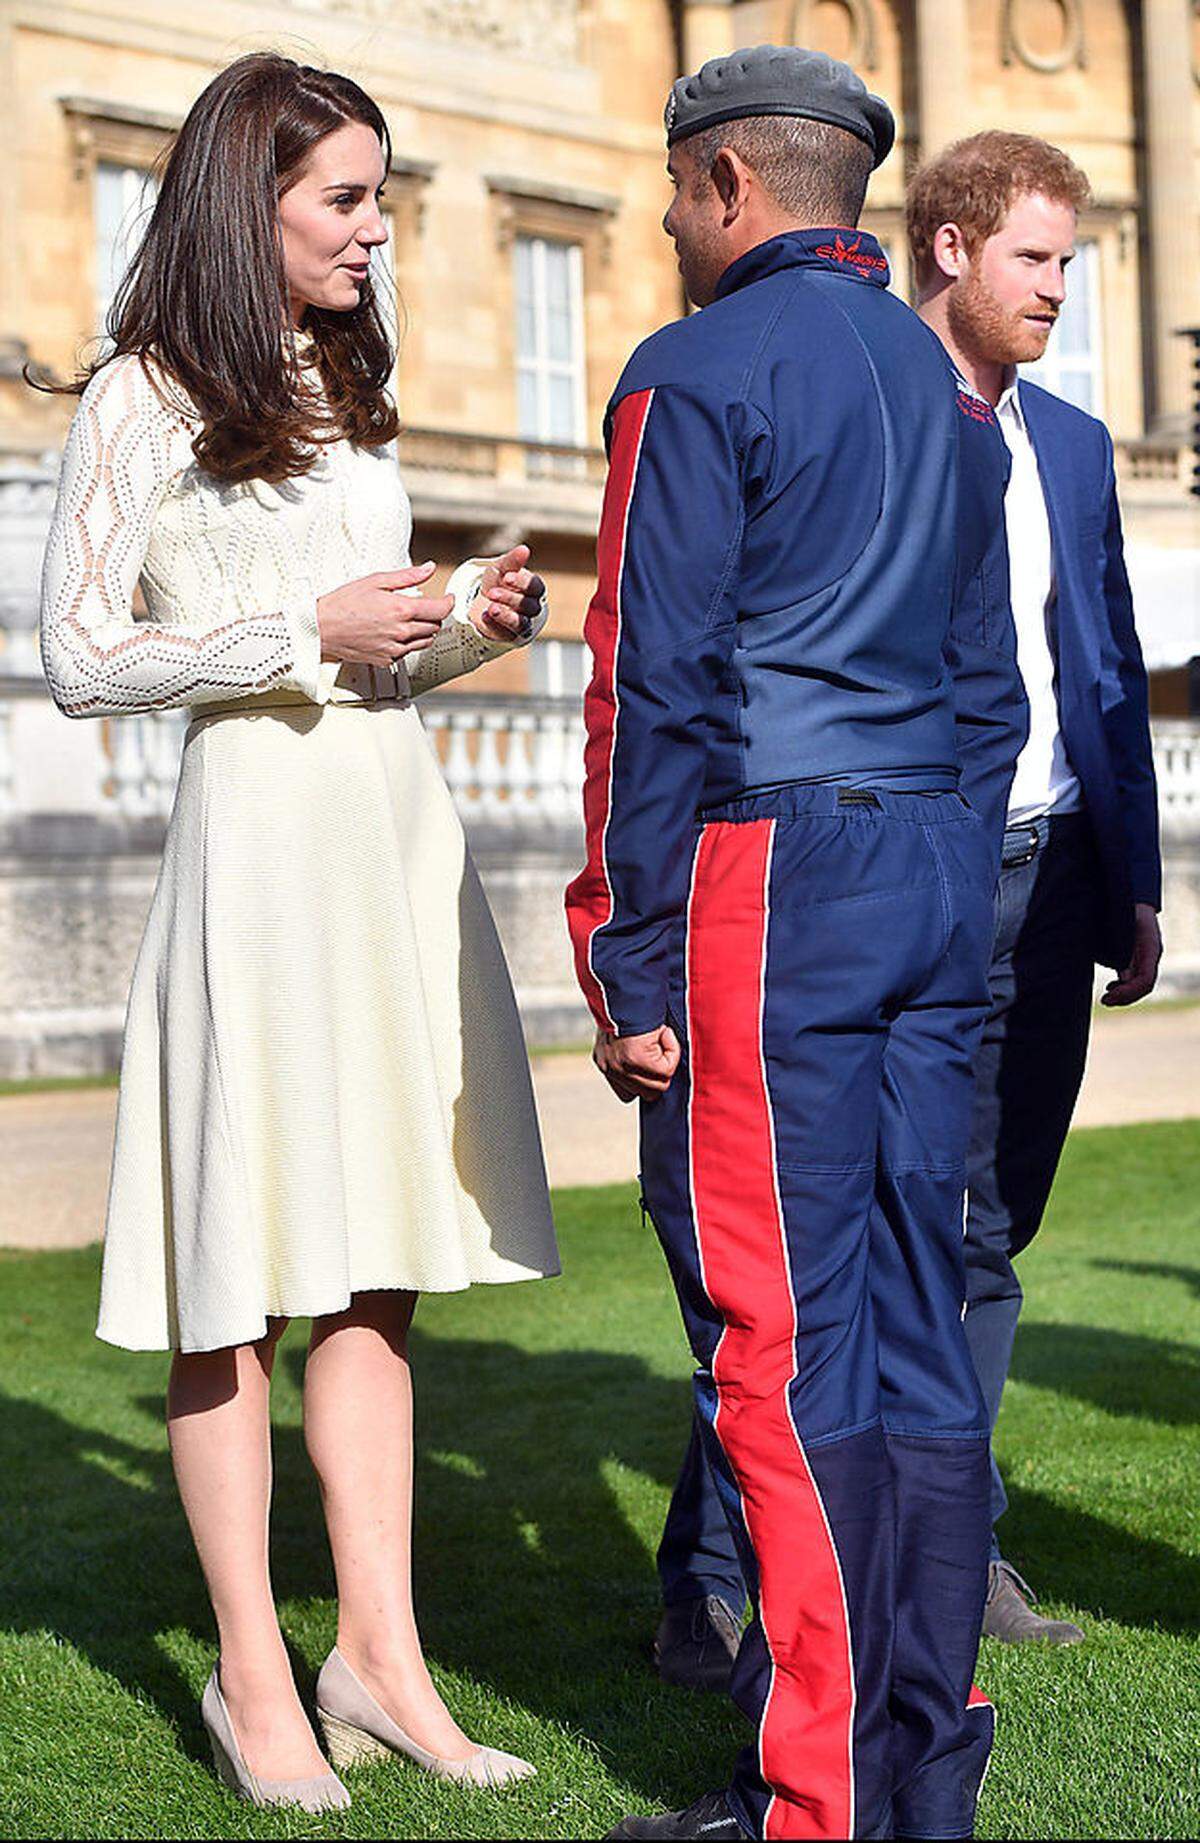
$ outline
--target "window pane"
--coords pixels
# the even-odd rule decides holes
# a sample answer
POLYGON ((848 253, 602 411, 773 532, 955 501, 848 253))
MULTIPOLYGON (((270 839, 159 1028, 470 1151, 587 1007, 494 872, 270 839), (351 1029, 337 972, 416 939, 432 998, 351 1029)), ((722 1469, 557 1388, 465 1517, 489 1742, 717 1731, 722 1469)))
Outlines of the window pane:
POLYGON ((517 350, 520 360, 536 361, 537 353, 533 239, 518 238, 515 247, 517 323, 517 350))
POLYGON ((582 440, 578 411, 583 389, 583 341, 581 299, 581 251, 573 244, 526 236, 516 238, 514 250, 514 284, 516 313, 518 422, 520 433, 528 439, 572 443, 582 440))
POLYGON ((1066 298, 1042 360, 1020 368, 1023 376, 1092 414, 1103 415, 1102 354, 1100 343, 1099 250, 1095 240, 1082 240, 1077 246, 1077 255, 1066 271, 1066 298))
POLYGON ((569 362, 573 358, 572 345, 572 304, 570 280, 570 246, 549 243, 546 247, 546 274, 548 353, 553 360, 569 362))
POLYGON ((97 327, 102 330, 112 300, 143 235, 154 200, 156 187, 152 176, 139 169, 99 161, 95 169, 94 192, 96 314, 97 327))
POLYGON ((1055 388, 1058 395, 1088 413, 1094 413, 1093 398, 1093 383, 1091 375, 1086 371, 1062 370, 1055 388))
POLYGON ((586 645, 580 641, 543 640, 529 650, 530 689, 537 694, 580 698, 586 688, 590 667, 590 658, 586 645))
POLYGON ((521 437, 530 440, 538 440, 542 434, 538 395, 538 384, 537 375, 532 369, 522 366, 518 372, 518 427, 521 437))
POLYGON ((1066 272, 1066 294, 1052 338, 1058 345, 1060 358, 1088 355, 1090 343, 1091 303, 1091 255, 1095 246, 1084 246, 1066 272))
POLYGON ((575 415, 575 392, 574 377, 560 372, 549 375, 549 416, 550 422, 548 437, 552 441, 569 443, 576 439, 575 415))

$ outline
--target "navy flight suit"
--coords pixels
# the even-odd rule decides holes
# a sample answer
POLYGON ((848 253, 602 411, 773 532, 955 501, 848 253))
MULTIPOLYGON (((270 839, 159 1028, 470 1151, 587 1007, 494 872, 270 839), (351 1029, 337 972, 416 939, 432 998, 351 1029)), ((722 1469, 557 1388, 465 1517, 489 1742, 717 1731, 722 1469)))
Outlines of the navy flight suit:
POLYGON ((595 667, 585 703, 587 864, 567 894, 579 977, 600 1028, 628 1036, 671 1023, 684 1052, 668 1094, 642 1108, 642 1190, 671 1267, 693 1351, 698 1419, 756 1608, 735 1666, 733 1695, 758 1732, 736 1766, 729 1803, 749 1835, 764 1837, 968 1836, 991 1741, 992 1709, 972 1685, 985 1589, 988 1536, 987 1421, 963 1331, 962 1194, 974 1047, 986 1005, 996 851, 957 786, 954 694, 945 658, 955 606, 1001 522, 1008 460, 989 408, 953 379, 939 342, 886 288, 887 262, 870 236, 834 230, 785 233, 730 267, 711 307, 652 336, 632 357, 609 406, 610 471, 599 540, 599 580, 585 628, 595 667))

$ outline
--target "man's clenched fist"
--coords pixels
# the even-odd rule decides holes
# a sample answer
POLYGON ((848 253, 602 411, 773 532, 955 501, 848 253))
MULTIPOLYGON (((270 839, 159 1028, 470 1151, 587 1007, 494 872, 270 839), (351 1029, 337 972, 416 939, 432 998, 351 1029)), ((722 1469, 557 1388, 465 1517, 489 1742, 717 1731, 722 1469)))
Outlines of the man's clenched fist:
POLYGON ((623 1037, 598 1031, 592 1058, 622 1103, 637 1099, 651 1100, 666 1092, 681 1060, 681 1048, 677 1037, 669 1025, 664 1024, 653 1032, 623 1037))

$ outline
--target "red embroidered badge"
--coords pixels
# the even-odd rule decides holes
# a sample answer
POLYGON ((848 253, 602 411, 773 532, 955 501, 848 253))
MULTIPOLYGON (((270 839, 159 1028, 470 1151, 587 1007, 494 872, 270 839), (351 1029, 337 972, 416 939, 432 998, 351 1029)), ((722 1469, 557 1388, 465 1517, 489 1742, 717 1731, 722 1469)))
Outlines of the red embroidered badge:
POLYGON ((887 270, 888 266, 886 258, 861 248, 861 236, 856 237, 852 243, 847 246, 839 232, 832 245, 828 244, 816 247, 816 254, 828 260, 853 267, 864 275, 887 270))
POLYGON ((992 406, 985 400, 958 386, 956 394, 958 406, 963 415, 978 422, 987 423, 994 423, 996 419, 992 406))

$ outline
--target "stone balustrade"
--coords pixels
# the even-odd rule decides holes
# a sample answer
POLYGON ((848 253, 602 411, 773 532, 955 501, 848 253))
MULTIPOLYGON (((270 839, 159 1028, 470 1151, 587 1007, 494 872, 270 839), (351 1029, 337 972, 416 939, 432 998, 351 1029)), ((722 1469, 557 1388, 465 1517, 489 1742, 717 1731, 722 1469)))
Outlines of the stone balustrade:
POLYGON ((604 449, 419 427, 404 427, 398 440, 401 467, 434 470, 506 481, 523 481, 535 479, 584 480, 603 485, 607 464, 604 449))
MULTIPOLYGON (((69 722, 55 710, 39 677, 0 671, 0 1078, 93 1072, 116 1065, 129 978, 156 877, 165 823, 174 797, 185 713, 166 712, 107 721, 69 722)), ((508 697, 445 690, 420 700, 419 710, 460 813, 498 925, 530 1043, 583 1042, 590 1027, 573 975, 562 911, 563 888, 582 862, 581 793, 584 726, 576 698, 508 697)), ((1164 838, 1164 930, 1169 946, 1162 991, 1200 990, 1200 724, 1158 722, 1153 729, 1164 838)))
POLYGON ((15 789, 14 764, 12 750, 10 704, 8 700, 0 698, 0 818, 4 818, 13 810, 15 789))
POLYGON ((114 720, 107 725, 111 770, 102 783, 102 792, 122 817, 134 818, 168 817, 178 776, 181 747, 188 716, 182 711, 163 711, 114 720))
MULTIPOLYGON (((509 827, 550 822, 567 825, 580 821, 583 768, 583 725, 579 699, 543 696, 518 698, 440 693, 422 700, 417 706, 437 753, 447 782, 464 821, 494 822, 509 827)), ((93 743, 71 809, 119 819, 167 819, 173 802, 187 712, 165 711, 70 727, 73 743, 93 743)), ((11 713, 18 699, 47 702, 39 682, 0 677, 0 815, 10 815, 26 803, 19 801, 11 713)), ((53 712, 41 714, 54 725, 53 712)))
POLYGON ((1169 721, 1160 719, 1153 724, 1154 755, 1160 812, 1165 828, 1200 821, 1200 724, 1181 720, 1169 721))
POLYGON ((1124 504, 1133 507, 1146 500, 1164 501, 1187 509, 1192 470, 1195 457, 1191 448, 1183 439, 1167 434, 1114 441, 1114 455, 1120 496, 1124 504))
MULTIPOLYGON (((584 730, 579 699, 544 696, 503 697, 481 693, 440 692, 422 699, 417 706, 464 822, 492 822, 511 827, 549 822, 577 825, 581 812, 584 730)), ((73 741, 91 740, 93 750, 76 800, 61 802, 68 810, 124 819, 167 819, 173 801, 186 712, 166 711, 71 727, 73 741)), ((1200 821, 1200 724, 1159 718, 1153 725, 1154 754, 1163 823, 1200 821)), ((0 675, 0 817, 31 810, 20 796, 14 717, 16 707, 48 704, 40 679, 0 675)), ((41 800, 34 811, 52 811, 52 804, 41 800)))
POLYGON ((540 820, 570 823, 580 816, 583 773, 583 721, 578 698, 530 697, 511 699, 447 693, 422 700, 418 708, 440 758, 445 777, 464 820, 483 819, 513 825, 540 820))

